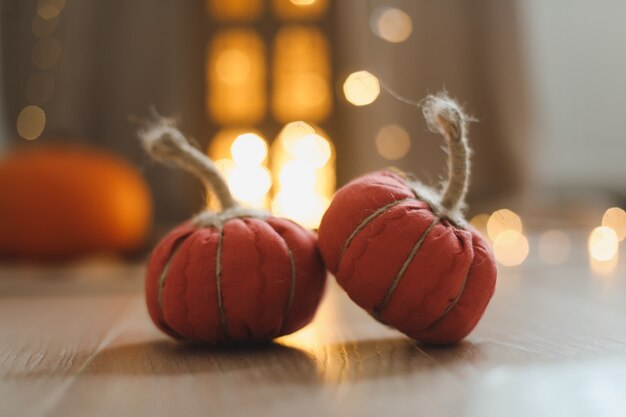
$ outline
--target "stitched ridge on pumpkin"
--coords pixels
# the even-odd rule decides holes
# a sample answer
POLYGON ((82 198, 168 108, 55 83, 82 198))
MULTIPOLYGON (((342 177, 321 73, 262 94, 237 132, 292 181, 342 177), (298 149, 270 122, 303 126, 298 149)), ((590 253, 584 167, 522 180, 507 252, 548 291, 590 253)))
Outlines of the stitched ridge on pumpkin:
MULTIPOLYGON (((369 239, 364 240, 360 253, 356 256, 352 258, 349 264, 349 269, 346 273, 346 276, 350 278, 345 280, 346 284, 347 284, 349 280, 352 280, 354 275, 354 271, 358 262, 367 252, 370 242, 375 238, 382 234, 386 229, 390 223, 391 220, 395 220, 403 217, 405 213, 399 211, 395 216, 389 219, 385 222, 377 233, 369 236, 369 239)), ((340 259, 340 265, 339 270, 342 264, 340 259)))
POLYGON ((284 241, 287 250, 291 268, 291 279, 289 296, 278 331, 276 334, 277 335, 281 334, 285 322, 291 310, 295 296, 296 285, 297 281, 297 269, 294 255, 286 239, 276 230, 272 226, 272 230, 284 241))
MULTIPOLYGON (((482 264, 474 265, 473 264, 474 259, 473 259, 470 265, 467 273, 463 282, 459 293, 450 305, 446 309, 443 314, 436 319, 424 329, 419 332, 425 332, 430 330, 434 326, 444 319, 452 310, 456 306, 460 300, 464 292, 466 287, 467 281, 472 270, 472 268, 482 264)), ((477 257, 474 253, 474 258, 477 257)))
POLYGON ((217 290, 218 308, 221 322, 223 330, 227 339, 231 338, 229 337, 228 324, 223 302, 222 283, 222 268, 221 259, 223 239, 224 237, 223 227, 219 226, 219 234, 215 265, 216 265, 216 284, 217 290))
POLYGON ((341 257, 343 257, 346 251, 353 240, 366 226, 378 217, 383 214, 388 210, 404 202, 415 200, 411 197, 403 199, 395 200, 378 209, 364 219, 354 230, 350 235, 344 244, 341 253, 341 257))
POLYGON ((177 252, 180 247, 185 240, 190 237, 193 232, 190 232, 182 236, 177 239, 172 246, 170 254, 158 279, 157 294, 157 303, 159 308, 159 312, 162 319, 163 320, 159 320, 160 324, 175 334, 182 338, 182 336, 166 323, 163 306, 163 292, 166 282, 170 267, 177 252))
POLYGON ((426 239, 435 226, 440 223, 441 219, 439 217, 435 217, 429 226, 422 234, 409 253, 396 276, 392 282, 381 302, 373 309, 373 315, 378 318, 383 310, 388 304, 403 277, 405 272, 426 239))
MULTIPOLYGON (((260 283, 259 295, 259 299, 263 300, 263 294, 267 287, 266 282, 265 276, 263 273, 263 268, 265 265, 267 258, 266 254, 264 253, 260 244, 260 240, 259 235, 254 229, 250 229, 254 232, 254 245, 257 252, 259 256, 259 264, 257 265, 257 269, 259 273, 260 283)), ((260 301, 259 305, 259 309, 257 312, 257 317, 261 318, 264 312, 266 303, 260 301)), ((254 336, 251 329, 252 329, 249 325, 245 325, 248 331, 248 337, 253 338, 254 336)), ((249 225, 249 219, 241 219, 247 225, 249 225)))
POLYGON ((420 330, 420 332, 428 331, 434 326, 444 319, 452 310, 457 304, 460 300, 465 290, 468 279, 472 269, 472 266, 470 262, 470 267, 464 278, 461 288, 459 292, 455 298, 442 314, 425 328, 424 330, 420 330))

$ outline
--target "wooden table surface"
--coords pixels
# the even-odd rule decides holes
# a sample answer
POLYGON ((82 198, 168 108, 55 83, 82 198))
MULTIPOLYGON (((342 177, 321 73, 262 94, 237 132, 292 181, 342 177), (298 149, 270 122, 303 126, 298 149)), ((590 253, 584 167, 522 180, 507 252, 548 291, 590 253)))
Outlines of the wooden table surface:
POLYGON ((591 271, 585 249, 585 236, 575 237, 569 261, 561 266, 545 265, 534 251, 521 267, 501 268, 496 294, 481 324, 465 341, 454 347, 434 348, 417 345, 398 333, 383 326, 355 307, 335 284, 331 284, 313 325, 262 348, 213 349, 174 343, 158 332, 149 321, 142 297, 143 264, 124 265, 93 261, 70 267, 36 268, 25 266, 0 267, 0 417, 8 416, 214 416, 402 416, 551 416, 626 416, 626 269, 622 261, 612 273, 600 274, 591 271))

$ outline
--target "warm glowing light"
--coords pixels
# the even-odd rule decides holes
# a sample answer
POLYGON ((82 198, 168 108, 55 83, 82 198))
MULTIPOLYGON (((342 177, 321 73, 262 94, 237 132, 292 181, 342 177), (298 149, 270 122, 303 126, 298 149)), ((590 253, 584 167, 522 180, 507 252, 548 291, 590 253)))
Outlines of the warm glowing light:
POLYGON ((616 252, 614 256, 608 260, 604 261, 598 260, 592 257, 590 259, 590 264, 591 268, 595 273, 603 275, 607 275, 612 273, 616 268, 619 262, 619 252, 616 252))
POLYGON ((375 101, 380 93, 380 87, 378 79, 372 74, 366 71, 358 71, 349 75, 343 85, 343 90, 347 100, 354 105, 358 106, 362 106, 370 104, 375 101))
POLYGON ((529 244, 527 238, 518 231, 510 229, 499 234, 494 242, 493 248, 495 257, 498 262, 505 266, 514 266, 519 265, 524 262, 529 253, 529 244))
POLYGON ((312 4, 315 3, 316 0, 288 0, 293 4, 299 6, 307 6, 312 4))
POLYGON ((470 223, 475 229, 481 233, 481 234, 486 236, 487 232, 487 224, 490 217, 489 214, 483 213, 481 213, 471 218, 470 223))
POLYGON ((405 41, 411 34, 413 29, 411 17, 406 12, 394 7, 383 6, 375 10, 371 15, 370 23, 372 30, 376 35, 385 40, 392 43, 399 43, 405 41))
POLYGON ((272 204, 272 210, 276 215, 288 218, 302 225, 303 227, 312 229, 318 227, 323 215, 330 203, 330 199, 320 195, 313 193, 308 190, 302 190, 302 192, 297 193, 281 191, 276 195, 272 204))
POLYGON ((551 230, 542 234, 539 241, 539 253, 542 260, 546 263, 552 265, 558 265, 564 263, 568 259, 570 252, 570 240, 567 234, 561 231, 555 230, 551 230))
POLYGON ((272 110, 276 119, 285 122, 305 118, 309 120, 318 122, 327 118, 332 108, 331 74, 330 51, 327 38, 318 28, 301 25, 287 25, 279 30, 275 36, 273 50, 272 86, 273 90, 272 110))
POLYGON ((245 82, 251 72, 251 63, 247 54, 238 49, 229 49, 221 53, 217 59, 216 66, 217 75, 221 81, 230 84, 239 84, 245 82))
POLYGON ((231 159, 219 159, 214 161, 214 163, 220 172, 226 177, 227 177, 231 169, 234 168, 235 164, 231 159))
POLYGON ((38 69, 45 70, 52 68, 59 60, 61 53, 61 45, 59 41, 53 38, 48 37, 39 40, 34 46, 31 57, 32 64, 38 69))
POLYGON ((292 21, 297 20, 301 21, 306 20, 315 20, 322 16, 328 8, 330 0, 272 0, 273 9, 273 13, 275 16, 285 20, 292 21))
POLYGON ((291 219, 308 228, 317 228, 322 216, 326 209, 334 191, 335 181, 334 148, 325 133, 317 127, 302 121, 297 121, 286 124, 272 145, 271 153, 272 169, 274 173, 276 192, 272 205, 274 212, 291 219))
POLYGON ((18 116, 16 126, 18 134, 23 138, 29 140, 33 140, 38 138, 44 130, 46 123, 46 115, 43 109, 34 105, 31 105, 24 107, 18 116))
POLYGON ((612 229, 616 232, 619 241, 623 241, 626 236, 626 212, 622 209, 618 207, 614 207, 607 209, 603 216, 602 222, 602 226, 610 227, 612 229))
MULTIPOLYGON (((306 72, 299 74, 294 74, 290 77, 285 77, 285 80, 291 80, 291 87, 294 89, 290 91, 290 95, 293 100, 292 106, 296 106, 301 108, 325 106, 328 95, 328 85, 327 80, 324 76, 311 72, 306 72)), ((320 120, 316 116, 315 120, 320 120)))
POLYGON ((280 187, 284 190, 288 190, 290 192, 298 193, 298 190, 304 188, 312 190, 314 189, 316 181, 316 172, 311 166, 300 161, 290 161, 284 165, 279 174, 280 187))
POLYGON ((224 159, 232 159, 232 146, 236 139, 241 135, 252 134, 262 139, 261 133, 255 129, 231 128, 225 128, 218 131, 209 143, 208 154, 213 160, 224 159))
POLYGON ((589 236, 588 245, 589 253, 592 258, 599 261, 607 261, 616 256, 618 249, 618 242, 619 242, 617 233, 611 228, 605 226, 601 226, 594 229, 589 236))
POLYGON ((266 168, 259 166, 244 166, 236 164, 227 171, 227 181, 234 198, 253 207, 261 207, 265 205, 265 198, 272 185, 271 174, 266 168))
POLYGON ((207 82, 206 89, 207 109, 212 120, 225 125, 252 125, 263 119, 266 109, 266 60, 265 46, 259 34, 250 29, 234 28, 219 30, 212 38, 208 49, 206 69, 207 82))
POLYGON ((304 136, 311 134, 315 134, 315 128, 309 124, 303 121, 297 121, 286 124, 285 127, 280 131, 279 139, 287 152, 293 155, 293 148, 298 139, 304 136))
POLYGON ((41 18, 46 19, 51 19, 57 17, 63 9, 65 5, 65 0, 39 0, 37 7, 37 13, 41 18))
POLYGON ((328 141, 318 134, 307 134, 309 135, 302 136, 295 140, 292 145, 288 150, 296 159, 304 161, 314 169, 320 168, 326 164, 331 157, 331 147, 328 141))
POLYGON ((382 157, 388 160, 398 160, 406 156, 406 155, 410 149, 411 143, 410 137, 407 131, 400 126, 392 124, 382 127, 377 134, 375 141, 377 151, 382 157))
POLYGON ((256 133, 245 133, 237 136, 233 143, 232 142, 231 151, 232 157, 236 164, 258 166, 264 162, 268 153, 268 149, 266 141, 256 133))
MULTIPOLYGON (((268 147, 264 138, 256 131, 246 131, 242 129, 223 129, 216 134, 209 144, 208 155, 213 159, 215 164, 225 177, 235 199, 248 206, 256 208, 269 208, 268 194, 273 182, 271 174, 267 168, 268 147)), ((208 194, 208 207, 214 210, 219 208, 212 192, 208 194)))
POLYGON ((510 230, 520 233, 522 233, 522 225, 521 218, 514 212, 508 209, 501 209, 494 212, 490 217, 487 223, 487 231, 490 239, 495 242, 499 235, 510 230))
POLYGON ((208 0, 208 8, 211 18, 222 21, 250 21, 258 18, 263 10, 264 2, 261 0, 208 0))

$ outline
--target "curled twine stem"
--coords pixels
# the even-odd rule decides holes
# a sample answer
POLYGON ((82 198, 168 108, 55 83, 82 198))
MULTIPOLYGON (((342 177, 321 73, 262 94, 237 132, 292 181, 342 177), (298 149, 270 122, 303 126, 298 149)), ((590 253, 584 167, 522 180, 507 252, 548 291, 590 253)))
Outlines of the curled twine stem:
POLYGON ((187 138, 174 126, 172 121, 161 117, 156 117, 154 121, 147 124, 144 129, 138 133, 145 150, 156 160, 164 162, 172 162, 195 175, 203 181, 207 187, 212 189, 218 198, 222 211, 239 207, 238 203, 234 199, 225 180, 211 159, 203 153, 191 145, 187 138))
POLYGON ((448 152, 448 180, 444 188, 440 204, 443 209, 449 212, 454 212, 463 206, 468 187, 470 166, 470 151, 466 135, 467 123, 472 120, 462 110, 458 103, 444 92, 436 95, 428 95, 420 104, 424 117, 430 131, 443 135, 446 141, 448 152))

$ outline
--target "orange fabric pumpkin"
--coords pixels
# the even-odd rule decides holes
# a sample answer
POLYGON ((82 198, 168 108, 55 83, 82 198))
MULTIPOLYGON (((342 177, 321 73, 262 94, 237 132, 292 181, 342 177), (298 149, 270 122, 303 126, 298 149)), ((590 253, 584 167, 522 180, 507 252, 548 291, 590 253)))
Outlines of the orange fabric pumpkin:
POLYGON ((42 146, 15 152, 5 157, 0 163, 0 257, 48 260, 69 258, 92 252, 124 252, 138 249, 145 241, 151 225, 152 205, 148 187, 136 169, 120 158, 100 151, 79 147, 56 147, 42 146))
POLYGON ((263 342, 297 331, 312 320, 323 294, 326 278, 326 271, 319 252, 315 234, 288 220, 273 216, 269 213, 242 207, 234 199, 226 183, 211 160, 189 144, 181 132, 165 121, 159 121, 140 134, 145 147, 154 159, 176 164, 198 176, 214 191, 222 210, 218 212, 204 211, 172 231, 156 246, 149 262, 146 277, 146 302, 150 316, 155 324, 166 333, 178 339, 200 341, 212 344, 234 344, 263 342))
POLYGON ((338 191, 322 220, 319 231, 319 247, 326 265, 352 300, 380 321, 399 330, 415 340, 432 344, 446 344, 458 342, 471 332, 482 316, 494 292, 497 273, 493 256, 487 243, 463 218, 461 213, 467 188, 469 169, 469 151, 465 134, 467 118, 456 103, 444 95, 428 97, 423 103, 424 114, 431 130, 441 133, 446 139, 449 150, 450 178, 442 194, 391 171, 382 171, 366 175, 351 182, 338 191))

